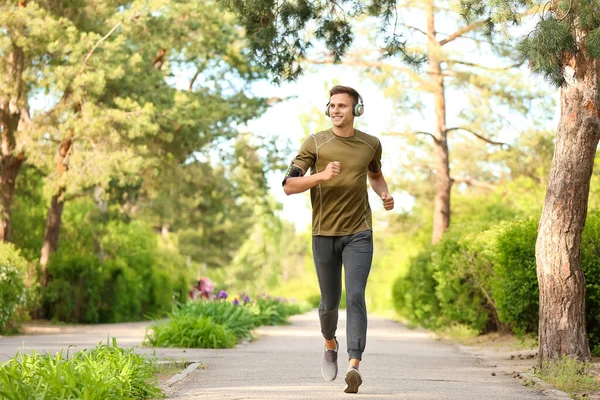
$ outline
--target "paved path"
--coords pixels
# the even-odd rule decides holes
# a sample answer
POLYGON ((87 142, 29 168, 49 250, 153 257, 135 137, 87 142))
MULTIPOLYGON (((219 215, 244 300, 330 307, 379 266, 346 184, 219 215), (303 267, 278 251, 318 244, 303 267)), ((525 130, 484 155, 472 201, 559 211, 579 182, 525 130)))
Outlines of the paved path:
POLYGON ((361 367, 364 382, 358 395, 343 394, 345 366, 345 318, 341 314, 338 338, 340 343, 340 370, 342 376, 333 382, 325 382, 320 375, 320 362, 322 343, 316 311, 291 318, 292 324, 284 327, 267 327, 259 329, 259 340, 239 345, 234 349, 213 350, 193 349, 152 349, 140 347, 148 323, 137 323, 68 327, 48 327, 44 334, 7 337, 0 337, 0 362, 7 360, 19 351, 55 352, 75 344, 77 349, 91 348, 108 337, 117 337, 119 346, 136 348, 137 352, 150 354, 154 352, 161 358, 202 362, 207 368, 197 370, 167 389, 168 399, 272 399, 280 400, 303 399, 368 399, 436 399, 479 400, 492 399, 511 400, 554 399, 551 394, 523 386, 519 381, 482 364, 478 359, 461 351, 455 346, 435 340, 426 332, 408 329, 401 324, 375 317, 370 317, 367 347, 361 367))
POLYGON ((320 374, 321 349, 323 342, 319 331, 317 313, 313 312, 292 318, 291 326, 266 328, 261 330, 260 340, 243 345, 231 350, 206 352, 202 359, 208 368, 194 372, 167 390, 170 399, 275 399, 279 400, 296 399, 435 399, 480 400, 491 399, 512 400, 551 399, 552 395, 524 386, 517 380, 504 373, 495 372, 493 367, 484 367, 476 358, 458 350, 456 346, 435 340, 426 332, 408 329, 401 324, 380 318, 370 317, 367 346, 360 369, 364 380, 358 395, 343 394, 343 375, 346 369, 345 320, 341 315, 338 337, 340 344, 340 370, 342 376, 333 382, 324 381, 320 374))

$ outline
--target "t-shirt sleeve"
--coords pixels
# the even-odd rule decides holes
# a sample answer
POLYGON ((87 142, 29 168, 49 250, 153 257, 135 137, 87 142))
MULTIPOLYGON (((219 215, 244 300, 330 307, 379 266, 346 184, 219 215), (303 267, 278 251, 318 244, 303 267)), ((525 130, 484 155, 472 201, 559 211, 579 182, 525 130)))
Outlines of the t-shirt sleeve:
POLYGON ((314 137, 311 135, 304 140, 298 153, 292 162, 294 164, 303 169, 305 174, 306 174, 311 167, 315 164, 316 158, 316 146, 314 137))
POLYGON ((382 146, 380 141, 379 140, 377 146, 373 155, 373 157, 368 166, 369 171, 374 172, 372 173, 377 173, 381 171, 382 146))

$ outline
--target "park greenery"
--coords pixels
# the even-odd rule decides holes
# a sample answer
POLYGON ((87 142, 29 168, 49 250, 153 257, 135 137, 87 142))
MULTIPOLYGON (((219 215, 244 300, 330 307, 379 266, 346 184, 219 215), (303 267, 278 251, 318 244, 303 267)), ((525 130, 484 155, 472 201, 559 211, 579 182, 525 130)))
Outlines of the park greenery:
MULTIPOLYGON (((296 79, 304 73, 335 71, 323 84, 334 82, 339 70, 359 74, 366 87, 376 87, 394 106, 393 124, 376 134, 385 141, 384 171, 392 192, 412 198, 413 205, 392 213, 375 212, 375 256, 367 290, 368 311, 397 316, 412 324, 439 331, 464 328, 477 334, 492 332, 535 337, 545 326, 540 360, 559 356, 556 343, 570 343, 560 351, 585 359, 600 354, 600 180, 596 150, 600 125, 598 80, 572 72, 578 69, 599 75, 600 16, 583 1, 551 1, 547 7, 524 1, 336 1, 281 1, 276 9, 272 0, 149 0, 50 2, 0 2, 0 123, 1 145, 0 206, 0 334, 15 334, 28 318, 67 323, 104 323, 155 319, 146 339, 150 346, 233 347, 259 326, 285 323, 289 316, 306 310, 300 304, 261 297, 261 292, 318 305, 319 291, 312 261, 310 233, 285 220, 268 184, 269 174, 281 174, 303 137, 286 147, 281 140, 246 128, 282 99, 256 97, 254 84, 296 79), (189 291, 202 275, 211 277, 217 292, 246 293, 252 300, 189 301, 189 291), (569 341, 550 316, 564 313, 566 322, 582 321, 587 342, 569 341), (545 297, 547 276, 556 277, 562 298, 545 297), (562 87, 560 105, 556 88, 529 77, 529 67, 562 87), (546 306, 568 304, 575 309, 555 310, 546 306), (558 128, 552 119, 558 106, 561 116, 558 128)), ((153 386, 142 386, 154 368, 115 346, 103 346, 77 357, 19 356, 0 369, 0 382, 13 382, 15 394, 39 384, 54 399, 55 382, 41 382, 46 366, 60 366, 81 396, 80 375, 107 356, 118 371, 138 364, 131 376, 137 395, 109 385, 115 380, 106 374, 106 392, 125 397, 153 395, 153 386)), ((306 135, 329 127, 320 107, 297 112, 306 135)))
POLYGON ((100 344, 93 349, 66 354, 59 353, 55 355, 45 354, 19 354, 0 368, 0 397, 6 399, 75 399, 97 400, 102 399, 154 399, 164 397, 162 391, 158 386, 158 380, 156 374, 159 370, 158 362, 153 358, 134 353, 133 349, 125 350, 117 346, 116 339, 112 343, 100 344))
POLYGON ((291 303, 278 299, 260 297, 252 301, 247 295, 241 296, 242 302, 237 299, 227 302, 225 291, 215 301, 206 301, 192 302, 185 304, 168 314, 168 319, 156 322, 148 328, 146 340, 148 345, 156 347, 203 348, 231 348, 243 340, 249 340, 253 339, 252 331, 261 326, 273 326, 286 324, 290 316, 305 312, 309 310, 308 304, 291 303))

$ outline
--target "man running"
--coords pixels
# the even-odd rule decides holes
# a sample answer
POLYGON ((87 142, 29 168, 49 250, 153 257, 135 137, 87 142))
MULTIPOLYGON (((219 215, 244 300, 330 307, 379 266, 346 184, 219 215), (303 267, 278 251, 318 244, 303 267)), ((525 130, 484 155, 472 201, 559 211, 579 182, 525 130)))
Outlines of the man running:
POLYGON ((354 118, 363 114, 364 108, 361 96, 353 88, 337 85, 330 90, 330 98, 325 111, 332 121, 332 128, 309 136, 302 144, 300 150, 288 169, 283 182, 283 189, 287 195, 304 192, 310 188, 312 211, 313 254, 321 295, 319 314, 321 331, 325 339, 325 346, 322 364, 322 375, 327 380, 335 380, 338 370, 337 362, 338 344, 335 336, 338 320, 338 309, 342 293, 341 272, 344 264, 345 276, 347 319, 347 345, 349 364, 345 377, 345 393, 356 393, 363 380, 358 369, 366 345, 367 315, 365 300, 365 290, 373 255, 372 220, 367 191, 367 177, 372 189, 381 197, 385 210, 392 210, 395 204, 381 170, 382 145, 378 139, 354 128, 354 118), (310 175, 304 175, 310 169, 310 175))

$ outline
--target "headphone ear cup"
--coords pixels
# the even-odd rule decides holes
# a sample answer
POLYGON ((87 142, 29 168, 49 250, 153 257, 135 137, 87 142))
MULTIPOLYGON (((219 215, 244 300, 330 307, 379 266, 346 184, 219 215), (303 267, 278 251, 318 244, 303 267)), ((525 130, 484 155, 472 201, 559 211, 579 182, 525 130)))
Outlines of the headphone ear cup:
POLYGON ((330 112, 329 107, 330 103, 328 102, 325 109, 325 115, 328 117, 330 117, 330 112))
POLYGON ((359 103, 355 105, 353 112, 354 116, 361 116, 364 112, 364 105, 361 103, 359 103))

